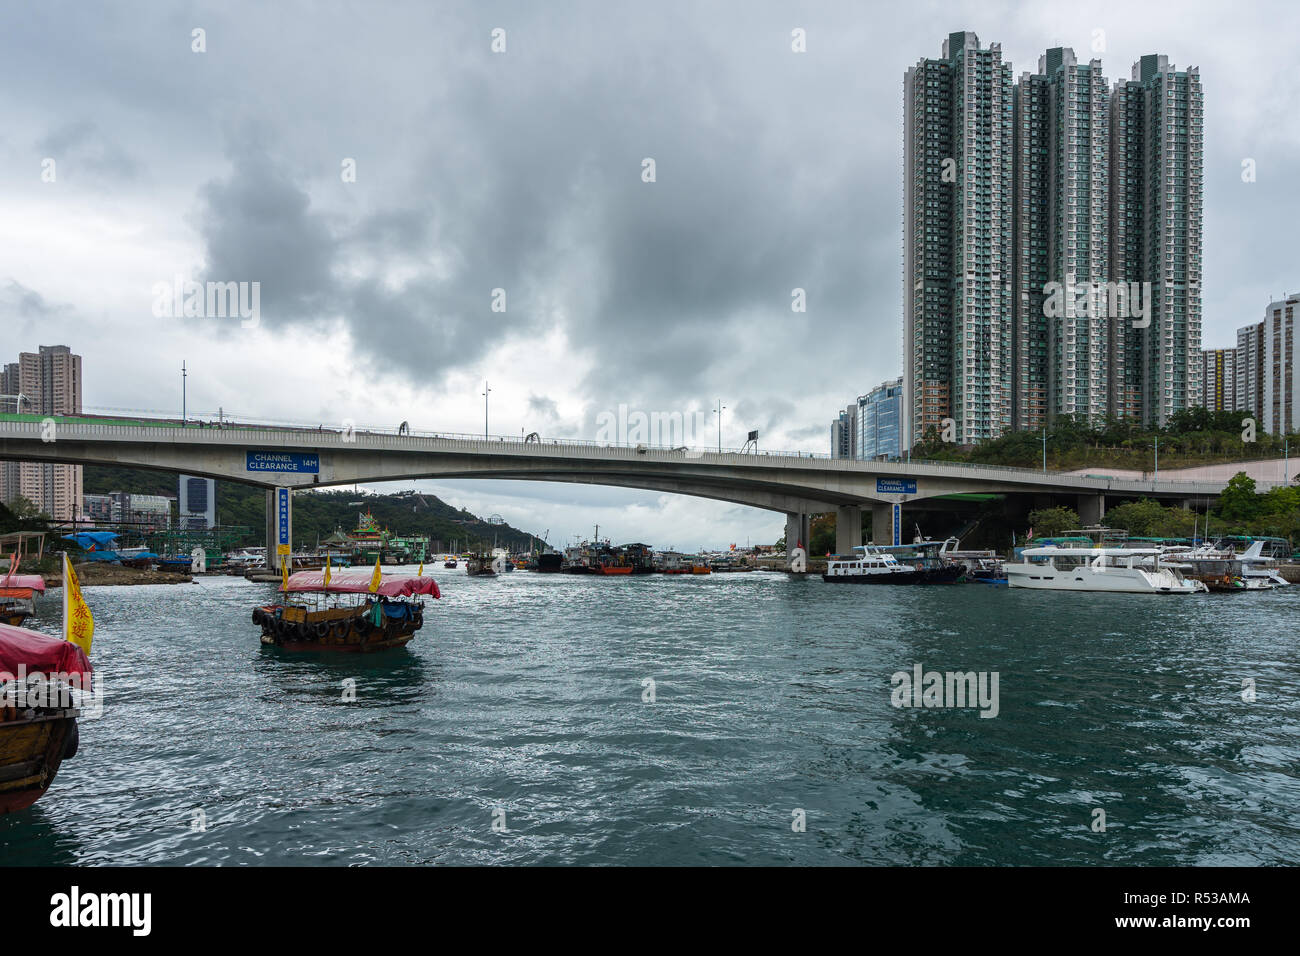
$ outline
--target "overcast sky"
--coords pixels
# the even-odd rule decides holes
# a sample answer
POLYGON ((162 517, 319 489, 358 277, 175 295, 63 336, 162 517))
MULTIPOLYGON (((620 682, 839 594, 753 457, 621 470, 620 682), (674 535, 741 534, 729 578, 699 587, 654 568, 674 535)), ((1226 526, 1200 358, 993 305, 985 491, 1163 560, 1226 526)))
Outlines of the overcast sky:
MULTIPOLYGON (((712 404, 721 398, 726 446, 758 428, 763 447, 827 452, 834 410, 901 370, 901 105, 903 72, 921 56, 938 56, 946 33, 966 29, 999 43, 1019 76, 1051 45, 1073 46, 1081 61, 1099 55, 1112 83, 1148 52, 1200 69, 1206 100, 1205 346, 1235 344, 1235 328, 1260 318, 1269 298, 1300 288, 1293 241, 1297 206, 1300 7, 1287 3, 572 3, 6 3, 0 13, 0 359, 41 344, 67 344, 83 356, 86 406, 179 412, 181 360, 189 363, 189 409, 316 424, 352 421, 436 431, 482 432, 484 378, 491 380, 490 431, 595 438, 599 415, 618 408, 685 413, 706 426, 699 442, 717 442, 712 404), (155 316, 155 285, 182 279, 260 283, 260 323, 253 329, 232 318, 155 316), (791 312, 793 288, 806 289, 807 312, 791 312), (1241 182, 1244 158, 1256 160, 1257 182, 1241 182), (791 51, 794 29, 806 30, 806 53, 791 51), (492 311, 493 289, 505 289, 505 312, 492 311), (655 182, 643 182, 644 159, 655 160, 655 182), (496 29, 504 30, 505 52, 491 50, 496 29)), ((784 532, 781 516, 704 500, 592 487, 514 482, 431 482, 424 485, 454 503, 563 540, 598 523, 614 538, 687 548, 773 540, 784 532)))

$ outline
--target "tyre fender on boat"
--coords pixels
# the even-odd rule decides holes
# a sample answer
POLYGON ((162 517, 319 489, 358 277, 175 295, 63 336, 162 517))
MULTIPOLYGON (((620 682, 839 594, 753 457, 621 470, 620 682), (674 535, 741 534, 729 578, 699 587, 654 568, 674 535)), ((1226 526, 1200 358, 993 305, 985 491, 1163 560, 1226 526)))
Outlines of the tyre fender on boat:
POLYGON ((79 728, 76 719, 72 720, 71 727, 65 740, 63 759, 68 760, 76 756, 79 748, 79 728))
POLYGON ((330 622, 324 621, 319 621, 312 628, 314 636, 318 639, 323 639, 329 635, 331 631, 331 627, 330 622))

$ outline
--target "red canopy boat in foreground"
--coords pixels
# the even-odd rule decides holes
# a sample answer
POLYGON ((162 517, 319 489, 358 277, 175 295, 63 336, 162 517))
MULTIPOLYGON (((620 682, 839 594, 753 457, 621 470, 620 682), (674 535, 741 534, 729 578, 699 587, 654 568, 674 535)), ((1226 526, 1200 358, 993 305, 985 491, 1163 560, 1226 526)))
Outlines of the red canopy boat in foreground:
POLYGON ((0 815, 25 809, 39 799, 51 784, 63 760, 75 756, 78 740, 75 708, 69 706, 64 686, 89 689, 92 668, 84 652, 73 643, 30 630, 0 623, 0 815), (38 672, 42 677, 40 693, 28 679, 38 672))
POLYGON ((370 652, 402 646, 411 641, 423 624, 424 596, 440 599, 440 591, 434 579, 423 575, 397 574, 382 575, 377 589, 372 592, 373 571, 331 571, 327 587, 324 569, 293 573, 281 589, 286 603, 255 607, 251 621, 262 628, 261 643, 287 650, 370 652))

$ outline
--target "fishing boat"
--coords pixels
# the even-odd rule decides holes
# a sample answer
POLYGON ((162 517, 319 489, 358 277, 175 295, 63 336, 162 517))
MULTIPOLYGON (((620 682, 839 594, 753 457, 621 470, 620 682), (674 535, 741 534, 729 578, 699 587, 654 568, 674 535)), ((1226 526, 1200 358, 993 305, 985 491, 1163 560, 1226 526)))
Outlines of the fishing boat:
POLYGON ((491 555, 481 553, 470 555, 466 561, 466 571, 469 576, 494 577, 497 573, 493 563, 493 559, 491 555))
POLYGON ((0 623, 15 626, 21 625, 25 619, 34 613, 34 600, 36 594, 43 594, 45 589, 44 579, 39 575, 26 575, 12 574, 0 579, 0 623))
POLYGON ((376 572, 360 571, 331 572, 327 583, 325 570, 312 570, 293 573, 281 589, 285 596, 284 603, 254 608, 251 621, 262 628, 261 644, 291 651, 373 652, 406 645, 422 626, 424 606, 421 596, 440 598, 439 588, 431 577, 407 574, 378 576, 376 572))
POLYGON ((1179 594, 1205 593, 1209 589, 1204 582, 1186 577, 1181 568, 1163 563, 1164 548, 1077 547, 1050 545, 1022 549, 1022 562, 1005 565, 1008 587, 1017 588, 1098 592, 1179 594))

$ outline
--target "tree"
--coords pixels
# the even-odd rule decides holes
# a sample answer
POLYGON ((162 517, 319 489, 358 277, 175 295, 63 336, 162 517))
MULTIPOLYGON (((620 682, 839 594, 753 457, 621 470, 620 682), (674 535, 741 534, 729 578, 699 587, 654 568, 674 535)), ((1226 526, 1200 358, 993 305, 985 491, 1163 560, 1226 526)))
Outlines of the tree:
POLYGON ((1059 506, 1051 509, 1041 509, 1030 512, 1028 516, 1029 523, 1037 537, 1056 537, 1068 530, 1078 529, 1081 523, 1078 513, 1074 510, 1059 506))
POLYGON ((1256 483, 1243 472, 1239 472, 1229 480, 1220 497, 1218 511, 1219 516, 1224 520, 1229 521, 1245 522, 1253 519, 1261 512, 1261 504, 1256 491, 1256 483))

